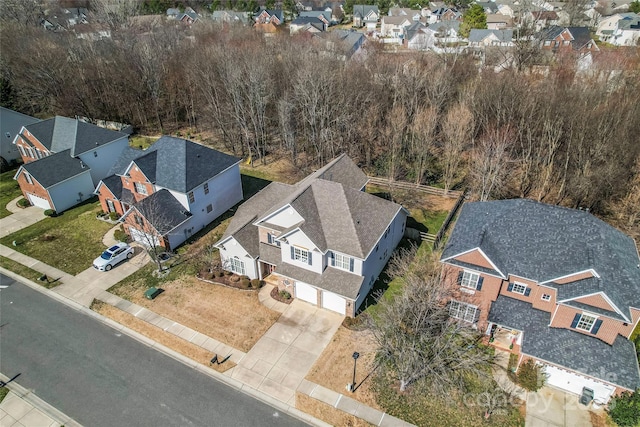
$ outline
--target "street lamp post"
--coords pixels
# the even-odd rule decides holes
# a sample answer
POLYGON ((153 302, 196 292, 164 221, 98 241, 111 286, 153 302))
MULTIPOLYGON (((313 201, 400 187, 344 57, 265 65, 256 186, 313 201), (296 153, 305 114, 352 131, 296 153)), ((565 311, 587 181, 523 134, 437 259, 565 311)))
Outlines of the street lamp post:
POLYGON ((352 356, 354 360, 353 380, 352 382, 350 391, 353 392, 355 391, 356 385, 356 362, 359 357, 360 356, 358 352, 354 352, 352 356))

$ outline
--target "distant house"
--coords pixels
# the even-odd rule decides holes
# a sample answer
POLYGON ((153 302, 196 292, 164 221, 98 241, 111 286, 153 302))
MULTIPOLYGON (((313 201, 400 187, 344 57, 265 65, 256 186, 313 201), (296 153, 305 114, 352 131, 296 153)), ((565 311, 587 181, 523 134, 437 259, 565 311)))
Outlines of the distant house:
POLYGON ((112 169, 110 175, 100 181, 95 191, 105 212, 115 212, 121 215, 125 231, 136 241, 146 245, 152 242, 169 250, 174 249, 243 199, 239 167, 240 159, 188 140, 163 136, 145 151, 127 148, 112 169))
POLYGON ((290 34, 294 34, 300 32, 306 32, 317 33, 325 31, 327 26, 323 21, 316 17, 305 17, 299 16, 290 22, 289 26, 290 34))
POLYGON ((510 29, 514 27, 513 19, 508 16, 499 14, 487 14, 486 19, 487 29, 494 30, 499 30, 510 29))
POLYGON ((580 53, 599 51, 595 41, 591 38, 588 27, 567 27, 553 26, 539 33, 538 37, 540 41, 542 49, 555 52, 566 51, 572 51, 580 53))
POLYGON ((454 8, 445 7, 441 7, 431 11, 432 12, 428 23, 433 23, 443 21, 462 21, 463 14, 454 8))
POLYGON ((255 24, 271 24, 275 26, 279 26, 284 23, 284 14, 282 10, 271 10, 263 9, 254 17, 255 24))
POLYGON ((504 47, 513 46, 513 30, 501 30, 479 29, 471 29, 468 39, 470 47, 482 47, 497 46, 504 47))
POLYGON ((442 21, 432 24, 427 27, 427 31, 431 32, 435 40, 436 45, 444 46, 448 44, 460 42, 459 31, 460 25, 460 21, 453 20, 455 21, 442 21))
POLYGON ((18 170, 14 177, 18 182, 25 198, 33 205, 45 209, 52 209, 58 212, 62 212, 91 197, 98 182, 107 175, 110 168, 114 165, 121 154, 128 146, 128 134, 106 129, 74 119, 57 116, 57 117, 24 126, 14 140, 24 163, 18 170))
POLYGON ((490 14, 497 14, 499 11, 498 5, 493 1, 489 1, 487 2, 476 2, 476 4, 480 5, 483 9, 485 13, 485 14, 489 15, 490 14))
POLYGON ((404 34, 403 45, 409 49, 414 50, 427 50, 433 48, 436 40, 435 37, 434 32, 430 31, 425 25, 420 22, 416 22, 404 29, 404 34))
POLYGON ((405 36, 405 28, 413 24, 414 22, 410 17, 404 16, 383 16, 381 20, 381 26, 380 35, 383 37, 389 37, 401 39, 405 36))
POLYGON ((372 31, 376 29, 380 16, 379 10, 377 6, 369 5, 353 5, 353 26, 358 28, 365 27, 369 30, 372 31))
POLYGON ((298 17, 305 18, 316 18, 325 24, 324 31, 331 25, 331 19, 332 21, 331 15, 332 15, 331 11, 323 10, 318 11, 303 11, 299 13, 298 17))
POLYGON ((217 11, 219 10, 212 12, 212 20, 217 23, 240 24, 247 25, 249 22, 248 12, 238 12, 231 10, 225 10, 217 11))
POLYGON ((251 278, 265 278, 298 299, 349 316, 355 315, 404 233, 408 213, 402 206, 362 191, 369 179, 346 155, 342 155, 294 185, 273 182, 239 207, 220 241, 214 245, 220 249, 221 262, 226 269, 251 278))
POLYGON ((13 144, 15 138, 20 132, 23 127, 37 122, 40 120, 33 117, 8 109, 4 107, 0 107, 0 168, 3 172, 9 165, 14 164, 21 160, 21 155, 17 146, 13 144))
POLYGON ((426 24, 426 19, 424 15, 423 17, 422 11, 406 8, 393 7, 389 9, 388 16, 401 16, 409 18, 412 22, 420 21, 426 24))
POLYGON ((360 32, 347 30, 335 30, 328 32, 324 32, 316 34, 317 38, 316 40, 320 40, 324 45, 323 52, 345 61, 357 55, 360 51, 366 40, 366 38, 364 34, 360 32))
POLYGON ((186 7, 183 13, 180 9, 176 8, 169 8, 166 13, 167 14, 167 18, 185 23, 185 24, 190 25, 197 21, 199 18, 199 14, 190 7, 186 7))
POLYGON ((551 26, 556 26, 560 23, 560 19, 556 11, 546 11, 536 11, 530 12, 523 18, 527 21, 532 22, 534 27, 536 31, 540 31, 551 26))
POLYGON ((546 376, 545 383, 577 395, 586 387, 594 391, 594 402, 605 405, 612 396, 624 391, 635 391, 640 385, 640 377, 635 347, 629 339, 640 319, 640 259, 633 239, 587 212, 521 199, 465 203, 441 257, 444 266, 443 283, 455 293, 449 304, 450 316, 477 328, 496 349, 515 355, 518 367, 529 358, 541 366, 546 376))
POLYGON ((640 15, 635 13, 624 13, 615 15, 603 19, 598 26, 597 34, 601 40, 617 46, 637 46, 640 40, 640 15))

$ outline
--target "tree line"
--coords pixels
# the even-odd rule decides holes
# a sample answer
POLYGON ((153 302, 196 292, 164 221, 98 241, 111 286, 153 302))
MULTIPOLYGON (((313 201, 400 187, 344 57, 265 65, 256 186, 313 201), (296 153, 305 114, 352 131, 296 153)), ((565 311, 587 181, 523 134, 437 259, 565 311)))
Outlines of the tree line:
POLYGON ((260 162, 271 152, 286 157, 302 170, 317 167, 345 151, 369 173, 400 180, 441 185, 447 189, 469 187, 478 198, 527 197, 554 204, 589 208, 602 214, 624 202, 634 207, 640 164, 640 112, 638 72, 622 72, 608 76, 577 77, 575 67, 566 63, 551 66, 547 75, 509 70, 498 73, 478 68, 475 57, 437 55, 425 53, 388 53, 370 44, 348 61, 344 59, 340 40, 284 35, 266 38, 247 28, 220 27, 201 21, 190 30, 174 25, 157 25, 151 29, 122 20, 110 39, 96 41, 79 39, 69 32, 52 33, 33 26, 4 23, 0 29, 2 54, 0 61, 2 105, 39 117, 78 115, 130 123, 145 133, 170 133, 187 128, 193 134, 210 135, 230 152, 260 162))

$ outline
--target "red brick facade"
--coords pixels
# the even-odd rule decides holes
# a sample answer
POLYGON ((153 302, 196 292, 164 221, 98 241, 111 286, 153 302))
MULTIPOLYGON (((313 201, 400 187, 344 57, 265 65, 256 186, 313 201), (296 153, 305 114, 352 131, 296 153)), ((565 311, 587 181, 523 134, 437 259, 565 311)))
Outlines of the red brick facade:
POLYGON ((40 183, 34 178, 29 175, 31 183, 27 178, 28 172, 23 169, 22 173, 18 176, 17 181, 19 185, 25 199, 29 200, 27 193, 30 193, 48 200, 50 205, 52 209, 55 208, 46 189, 44 189, 40 183))

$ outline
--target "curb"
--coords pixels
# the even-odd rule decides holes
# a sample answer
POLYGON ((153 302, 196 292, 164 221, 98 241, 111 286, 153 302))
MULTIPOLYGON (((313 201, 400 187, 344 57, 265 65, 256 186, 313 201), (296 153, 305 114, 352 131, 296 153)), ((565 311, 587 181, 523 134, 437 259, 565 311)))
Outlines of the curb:
MULTIPOLYGON (((0 272, 25 285, 71 308, 97 320, 105 325, 125 334, 139 342, 149 347, 157 350, 177 361, 233 388, 308 424, 321 427, 330 427, 330 424, 318 419, 295 408, 245 384, 207 367, 184 356, 167 347, 136 332, 68 298, 45 288, 4 268, 0 267, 0 272)), ((77 422, 74 426, 80 426, 77 422)))
MULTIPOLYGON (((47 415, 62 426, 71 427, 82 427, 82 425, 46 402, 37 396, 29 390, 13 381, 6 384, 5 386, 18 397, 31 405, 35 408, 47 415)), ((0 374, 0 380, 6 383, 10 379, 1 373, 0 374)))

